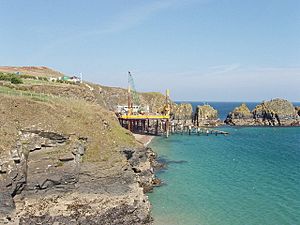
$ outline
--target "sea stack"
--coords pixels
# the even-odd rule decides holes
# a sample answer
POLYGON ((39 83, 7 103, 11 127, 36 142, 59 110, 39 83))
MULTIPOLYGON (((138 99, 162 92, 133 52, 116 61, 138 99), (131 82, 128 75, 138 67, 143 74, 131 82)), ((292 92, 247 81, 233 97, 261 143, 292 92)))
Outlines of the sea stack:
POLYGON ((174 120, 184 120, 184 121, 188 120, 192 120, 192 116, 193 112, 192 105, 188 103, 180 103, 182 104, 174 105, 172 111, 174 120))
POLYGON ((243 104, 242 104, 234 109, 233 111, 228 114, 226 120, 224 121, 226 124, 233 125, 241 126, 246 125, 254 125, 254 122, 253 115, 248 107, 244 102, 243 104))
POLYGON ((256 106, 254 110, 252 112, 254 120, 255 118, 255 123, 259 125, 276 126, 294 126, 299 125, 299 121, 300 122, 298 113, 292 103, 286 100, 282 99, 272 99, 274 100, 264 102, 256 106))
POLYGON ((282 99, 273 99, 269 101, 265 101, 257 105, 251 113, 249 109, 244 103, 240 106, 235 108, 232 112, 230 112, 224 122, 229 125, 246 126, 299 126, 300 122, 299 111, 294 107, 292 103, 286 100, 282 99))
POLYGON ((218 117, 218 111, 211 106, 206 104, 207 105, 197 106, 196 111, 194 118, 194 122, 196 126, 216 126, 220 124, 220 121, 218 117))

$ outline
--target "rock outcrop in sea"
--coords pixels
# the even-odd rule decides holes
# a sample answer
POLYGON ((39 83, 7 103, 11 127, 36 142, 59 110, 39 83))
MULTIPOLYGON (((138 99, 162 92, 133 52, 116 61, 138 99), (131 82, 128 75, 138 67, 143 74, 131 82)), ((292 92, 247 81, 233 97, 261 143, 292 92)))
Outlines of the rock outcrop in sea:
POLYGON ((300 124, 299 111, 294 107, 292 103, 286 100, 282 99, 271 99, 273 100, 263 102, 259 104, 254 108, 252 113, 245 104, 243 104, 232 111, 228 115, 224 123, 231 125, 246 126, 299 126, 300 124))
POLYGON ((172 112, 171 112, 173 115, 173 120, 182 121, 191 121, 192 119, 193 112, 192 105, 188 103, 180 103, 182 104, 177 104, 172 106, 172 112))
POLYGON ((194 117, 194 124, 197 126, 216 126, 220 124, 221 122, 219 118, 218 117, 218 111, 211 106, 206 104, 206 105, 197 106, 196 111, 194 117))
POLYGON ((234 109, 233 111, 228 114, 226 119, 224 122, 227 124, 232 125, 236 125, 240 126, 246 124, 252 125, 254 124, 253 115, 248 107, 244 102, 243 104, 242 104, 234 109))

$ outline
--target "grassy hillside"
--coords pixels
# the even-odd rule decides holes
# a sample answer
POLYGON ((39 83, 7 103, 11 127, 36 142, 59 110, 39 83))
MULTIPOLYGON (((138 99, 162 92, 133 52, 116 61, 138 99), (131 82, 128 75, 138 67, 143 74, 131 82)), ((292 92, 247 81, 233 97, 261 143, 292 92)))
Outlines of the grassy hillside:
POLYGON ((56 71, 47 67, 41 66, 24 66, 20 67, 12 66, 0 66, 0 72, 11 73, 15 73, 19 72, 21 74, 37 76, 48 77, 59 77, 64 75, 63 73, 56 71))
POLYGON ((33 129, 57 132, 70 136, 75 135, 78 137, 88 137, 88 148, 85 157, 86 161, 110 161, 113 163, 121 159, 119 152, 120 147, 127 147, 134 146, 136 143, 133 136, 126 130, 119 126, 118 120, 113 113, 98 105, 89 103, 83 100, 73 100, 61 98, 50 98, 44 102, 30 96, 9 96, 5 94, 0 94, 0 125, 1 123, 0 134, 1 139, 0 148, 1 154, 6 153, 15 146, 19 131, 26 128, 33 129))
MULTIPOLYGON (((4 80, 0 81, 0 135, 1 139, 0 148, 0 152, 8 152, 16 143, 18 136, 18 132, 22 129, 30 128, 61 133, 68 135, 76 134, 77 137, 88 137, 88 150, 84 160, 93 161, 98 161, 111 159, 118 160, 118 156, 112 157, 113 152, 121 147, 132 146, 136 144, 132 134, 120 126, 114 112, 117 105, 127 105, 127 90, 122 88, 110 87, 90 83, 74 84, 52 82, 45 79, 38 80, 29 78, 37 73, 46 75, 53 70, 43 67, 0 67, 0 71, 5 71, 10 73, 15 70, 28 72, 20 84, 13 84, 8 80, 4 80)), ((149 105, 152 112, 160 112, 165 102, 165 97, 162 93, 152 93, 141 93, 139 94, 142 105, 149 105)), ((53 71, 58 75, 62 73, 53 71)))

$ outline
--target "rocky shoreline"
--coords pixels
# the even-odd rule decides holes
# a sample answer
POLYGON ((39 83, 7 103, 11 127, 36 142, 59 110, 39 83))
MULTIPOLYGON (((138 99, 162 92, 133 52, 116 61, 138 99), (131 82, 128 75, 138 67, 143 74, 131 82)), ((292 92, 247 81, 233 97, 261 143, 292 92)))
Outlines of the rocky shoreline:
POLYGON ((150 149, 137 142, 131 133, 121 127, 114 114, 96 105, 92 105, 84 101, 68 102, 57 100, 50 102, 41 102, 22 97, 1 96, 0 107, 0 138, 0 224, 17 225, 53 224, 58 225, 69 224, 73 225, 82 224, 152 224, 151 212, 151 206, 146 193, 161 182, 155 178, 154 172, 157 165, 155 153, 150 149))
POLYGON ((1 183, 0 200, 0 224, 75 224, 152 224, 150 213, 150 203, 145 193, 151 191, 155 185, 159 185, 159 180, 155 178, 154 171, 157 166, 156 155, 150 148, 144 147, 122 149, 120 153, 126 158, 127 163, 121 168, 114 168, 112 172, 110 167, 105 171, 95 164, 81 163, 81 157, 84 157, 84 140, 82 145, 78 145, 73 154, 60 157, 60 161, 65 161, 64 165, 51 165, 51 160, 44 155, 43 151, 49 152, 60 145, 64 145, 68 137, 52 132, 26 130, 22 138, 30 144, 30 154, 26 157, 21 150, 24 146, 17 149, 11 159, 15 165, 10 166, 2 162, 2 172, 7 174, 5 183, 1 183))
MULTIPOLYGON (((12 87, 18 90, 30 88, 53 95, 62 94, 67 98, 54 97, 41 99, 25 96, 14 96, 0 95, 0 154, 0 224, 50 224, 88 224, 152 224, 151 212, 151 205, 145 193, 151 191, 162 182, 155 177, 155 171, 163 167, 156 159, 156 155, 148 146, 153 136, 134 135, 121 127, 113 111, 113 106, 127 102, 125 89, 104 87, 91 84, 84 84, 73 87, 66 85, 34 85, 25 84, 20 86, 15 85, 12 87)), ((234 125, 294 126, 299 124, 300 108, 296 108, 286 101, 280 101, 280 105, 275 102, 264 103, 256 107, 254 111, 247 110, 245 106, 233 111, 228 118, 227 124, 234 125), (289 112, 284 111, 288 108, 289 112)), ((171 128, 180 130, 195 127, 212 127, 224 124, 218 117, 218 111, 208 105, 198 106, 194 114, 192 104, 178 104, 172 103, 171 128)), ((151 112, 160 112, 165 100, 165 96, 155 93, 143 93, 143 103, 150 103, 151 112)))

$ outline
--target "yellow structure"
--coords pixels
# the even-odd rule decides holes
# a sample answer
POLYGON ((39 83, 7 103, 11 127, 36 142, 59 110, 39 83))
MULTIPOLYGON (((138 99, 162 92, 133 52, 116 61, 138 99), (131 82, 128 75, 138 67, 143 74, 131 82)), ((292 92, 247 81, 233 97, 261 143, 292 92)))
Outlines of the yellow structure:
POLYGON ((160 126, 164 125, 162 129, 163 129, 166 134, 167 138, 169 134, 169 125, 171 106, 169 96, 169 90, 166 91, 166 101, 164 107, 163 113, 159 115, 155 114, 139 114, 133 113, 133 101, 135 101, 135 104, 139 103, 139 99, 136 91, 134 86, 134 82, 132 76, 130 72, 128 72, 128 109, 127 114, 118 114, 118 118, 120 122, 121 125, 131 131, 136 132, 145 132, 149 133, 150 124, 150 120, 156 122, 155 127, 155 134, 158 134, 159 127, 159 123, 162 125, 160 126))
POLYGON ((119 118, 128 120, 129 119, 170 119, 170 115, 122 115, 120 116, 119 117, 119 118))

